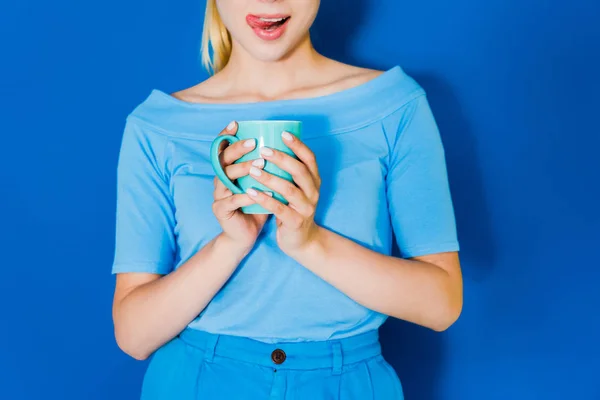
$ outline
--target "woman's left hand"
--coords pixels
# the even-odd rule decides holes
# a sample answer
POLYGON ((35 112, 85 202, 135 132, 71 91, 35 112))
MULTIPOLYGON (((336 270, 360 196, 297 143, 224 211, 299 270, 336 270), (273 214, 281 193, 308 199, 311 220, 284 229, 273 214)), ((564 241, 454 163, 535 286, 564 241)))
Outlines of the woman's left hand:
POLYGON ((282 136, 285 143, 299 159, 296 159, 286 153, 269 148, 261 147, 261 156, 274 164, 291 175, 296 184, 257 168, 251 168, 250 173, 253 178, 284 197, 290 203, 286 205, 272 197, 256 190, 250 189, 247 192, 254 201, 273 213, 277 219, 277 241, 281 250, 290 255, 301 250, 316 239, 319 229, 314 221, 314 217, 318 201, 321 182, 314 153, 298 138, 284 131, 282 136))

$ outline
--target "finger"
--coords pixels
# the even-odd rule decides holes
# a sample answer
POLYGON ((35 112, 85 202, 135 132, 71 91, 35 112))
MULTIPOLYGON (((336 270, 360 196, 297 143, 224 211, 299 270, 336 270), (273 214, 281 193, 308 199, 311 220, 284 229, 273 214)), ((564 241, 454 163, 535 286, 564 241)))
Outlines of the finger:
POLYGON ((251 151, 255 148, 256 144, 256 139, 247 139, 245 140, 241 140, 231 145, 227 146, 224 151, 220 152, 220 160, 222 165, 225 166, 232 164, 244 155, 251 151))
POLYGON ((215 177, 214 182, 214 187, 215 187, 214 191, 213 196, 215 200, 219 200, 232 195, 233 194, 219 179, 215 177))
POLYGON ((305 218, 293 209, 270 196, 260 191, 255 190, 249 187, 246 191, 249 197, 253 199, 255 203, 260 204, 262 207, 271 212, 285 225, 295 229, 300 228, 305 218))
POLYGON ((308 168, 305 164, 291 156, 283 152, 266 147, 260 148, 261 156, 286 172, 290 173, 295 183, 304 193, 307 199, 314 203, 318 202, 319 191, 312 175, 308 168))
POLYGON ((321 179, 319 175, 315 155, 299 138, 288 132, 284 131, 282 134, 282 138, 287 146, 291 149, 301 162, 304 163, 309 170, 318 189, 321 183, 321 179))
POLYGON ((246 194, 236 194, 225 198, 218 200, 213 203, 213 212, 217 218, 226 218, 232 214, 235 211, 242 207, 251 205, 255 203, 254 199, 246 194))
POLYGON ((265 160, 261 158, 252 160, 241 163, 235 164, 231 164, 224 168, 226 174, 230 180, 234 180, 244 176, 248 175, 250 170, 253 166, 260 169, 263 169, 265 164, 265 160))
POLYGON ((314 211, 314 206, 307 198, 301 189, 289 181, 259 169, 252 167, 249 171, 253 178, 267 187, 280 194, 288 201, 291 207, 303 216, 311 216, 314 211))
MULTIPOLYGON (((237 129, 238 125, 236 121, 231 121, 219 134, 218 136, 229 135, 234 135, 237 133, 237 129)), ((228 142, 225 141, 221 143, 219 148, 219 152, 221 152, 228 146, 228 142)))
POLYGON ((230 134, 228 135, 234 135, 236 134, 238 125, 236 121, 231 121, 219 134, 219 136, 230 134))
MULTIPOLYGON (((225 172, 229 178, 229 179, 233 181, 241 177, 248 175, 251 167, 253 166, 260 169, 264 168, 265 162, 263 158, 254 160, 238 164, 233 164, 225 168, 225 172)), ((219 199, 230 196, 233 194, 230 189, 229 189, 221 182, 219 178, 215 176, 213 180, 214 190, 214 198, 219 199)))

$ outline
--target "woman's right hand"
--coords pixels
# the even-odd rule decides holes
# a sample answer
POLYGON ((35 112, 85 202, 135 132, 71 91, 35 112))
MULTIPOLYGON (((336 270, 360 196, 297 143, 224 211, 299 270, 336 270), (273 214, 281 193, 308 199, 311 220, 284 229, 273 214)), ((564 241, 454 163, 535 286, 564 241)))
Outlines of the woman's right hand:
MULTIPOLYGON (((213 212, 222 228, 224 236, 231 240, 234 244, 248 249, 252 248, 268 216, 267 214, 244 214, 239 208, 256 203, 246 194, 234 194, 215 176, 214 181, 214 193, 213 212)), ((227 145, 227 142, 223 142, 220 149, 219 159, 227 176, 232 181, 248 174, 251 167, 264 168, 264 159, 252 160, 237 164, 233 164, 241 157, 254 149, 256 145, 256 140, 250 139, 248 140, 241 140, 231 145, 227 145)), ((235 135, 237 131, 237 123, 233 122, 218 135, 235 135)))

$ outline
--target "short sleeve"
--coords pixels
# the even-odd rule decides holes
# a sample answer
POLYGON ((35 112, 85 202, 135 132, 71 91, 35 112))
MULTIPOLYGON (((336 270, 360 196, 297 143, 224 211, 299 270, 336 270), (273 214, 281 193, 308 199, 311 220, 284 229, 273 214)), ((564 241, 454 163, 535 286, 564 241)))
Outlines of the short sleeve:
POLYGON ((429 254, 459 250, 454 212, 449 186, 444 150, 439 131, 425 94, 412 100, 404 107, 402 116, 390 148, 389 167, 386 179, 388 205, 394 235, 402 257, 407 258, 429 254))
POLYGON ((163 158, 168 138, 158 133, 151 132, 128 118, 124 129, 117 166, 117 184, 115 251, 112 273, 133 272, 141 272, 167 274, 173 269, 175 250, 174 227, 174 208, 164 171, 165 167, 163 158))

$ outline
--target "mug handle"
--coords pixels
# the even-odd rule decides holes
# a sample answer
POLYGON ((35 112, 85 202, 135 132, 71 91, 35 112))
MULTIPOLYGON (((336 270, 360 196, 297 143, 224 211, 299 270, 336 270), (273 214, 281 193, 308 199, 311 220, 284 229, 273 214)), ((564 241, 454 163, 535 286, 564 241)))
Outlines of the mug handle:
POLYGON ((220 181, 230 190, 235 194, 243 194, 244 192, 229 179, 226 174, 219 160, 219 150, 220 144, 224 141, 234 144, 240 140, 237 136, 231 135, 223 135, 216 138, 212 143, 210 151, 210 158, 213 170, 220 181))

